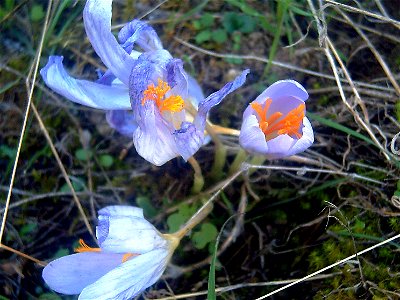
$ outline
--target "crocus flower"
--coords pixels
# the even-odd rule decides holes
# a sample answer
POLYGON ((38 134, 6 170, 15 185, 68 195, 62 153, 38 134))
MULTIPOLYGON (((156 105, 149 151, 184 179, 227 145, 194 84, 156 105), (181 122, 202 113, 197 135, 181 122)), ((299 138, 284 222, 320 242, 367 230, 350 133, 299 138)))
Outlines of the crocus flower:
POLYGON ((136 150, 143 158, 156 165, 161 165, 174 157, 181 156, 186 160, 194 154, 204 142, 204 131, 207 114, 212 107, 220 103, 224 97, 242 85, 248 72, 247 69, 233 81, 228 83, 220 90, 205 98, 197 82, 184 71, 182 61, 173 58, 167 50, 163 49, 161 41, 152 27, 141 21, 134 20, 123 27, 118 35, 118 43, 111 31, 111 12, 112 0, 87 0, 83 16, 86 32, 94 49, 108 69, 97 82, 75 79, 69 76, 63 67, 61 56, 51 56, 46 66, 40 71, 45 82, 52 90, 77 103, 107 111, 107 120, 113 128, 125 135, 132 135, 136 150), (135 46, 140 47, 144 52, 138 52, 135 46))
POLYGON ((305 102, 308 98, 308 94, 302 85, 293 80, 282 80, 273 84, 260 94, 246 109, 243 116, 243 121, 239 138, 240 145, 246 150, 251 153, 264 155, 270 159, 275 159, 293 155, 303 151, 312 145, 314 140, 314 136, 311 124, 305 115, 305 102))
POLYGON ((171 235, 159 233, 154 226, 144 219, 142 209, 128 206, 109 206, 100 210, 96 230, 99 248, 91 248, 80 239, 80 247, 75 249, 78 253, 60 258, 51 262, 44 268, 42 276, 51 289, 57 292, 70 295, 80 294, 79 299, 131 299, 142 292, 157 281, 164 271, 179 241, 171 235))

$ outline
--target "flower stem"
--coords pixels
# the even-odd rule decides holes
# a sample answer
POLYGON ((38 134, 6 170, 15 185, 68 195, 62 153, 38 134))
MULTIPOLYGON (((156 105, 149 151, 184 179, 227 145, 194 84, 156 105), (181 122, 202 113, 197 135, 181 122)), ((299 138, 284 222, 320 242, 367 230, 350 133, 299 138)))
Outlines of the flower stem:
POLYGON ((194 194, 198 194, 202 189, 204 185, 204 180, 200 166, 197 161, 194 157, 190 157, 188 160, 194 171, 194 178, 193 185, 191 191, 194 194))
POLYGON ((215 145, 215 149, 214 162, 211 171, 211 177, 212 177, 216 180, 220 179, 223 175, 223 169, 225 165, 227 152, 225 145, 223 144, 214 129, 212 124, 208 122, 206 124, 206 129, 208 133, 211 137, 215 145))
POLYGON ((207 201, 193 216, 189 219, 183 227, 176 232, 172 234, 170 235, 172 235, 180 239, 181 239, 196 226, 204 220, 212 210, 213 208, 213 203, 214 197, 213 197, 207 201))
POLYGON ((248 155, 244 149, 242 148, 240 148, 240 149, 236 155, 236 156, 231 166, 230 166, 228 174, 231 175, 235 173, 236 171, 240 170, 242 163, 245 162, 248 156, 248 155))

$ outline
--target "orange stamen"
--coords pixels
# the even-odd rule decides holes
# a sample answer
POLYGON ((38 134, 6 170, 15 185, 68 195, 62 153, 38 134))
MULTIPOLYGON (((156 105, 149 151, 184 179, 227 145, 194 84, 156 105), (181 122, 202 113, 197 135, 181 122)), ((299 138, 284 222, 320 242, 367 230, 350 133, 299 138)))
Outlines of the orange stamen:
POLYGON ((280 135, 286 134, 292 137, 298 139, 303 135, 299 132, 301 128, 302 122, 305 115, 305 104, 303 103, 294 109, 289 112, 285 116, 280 112, 276 112, 267 117, 268 110, 272 102, 271 98, 267 98, 265 102, 263 107, 260 103, 254 102, 250 104, 253 109, 258 117, 260 130, 261 129, 265 136, 266 140, 270 140, 280 135))
POLYGON ((88 246, 83 240, 84 239, 79 239, 79 242, 80 246, 74 249, 76 253, 77 252, 79 253, 86 252, 101 252, 101 249, 99 248, 93 248, 88 246))
POLYGON ((147 89, 144 91, 143 98, 140 104, 144 105, 146 101, 154 101, 161 113, 165 111, 169 111, 174 113, 182 111, 184 107, 184 101, 181 96, 177 95, 173 95, 165 98, 166 93, 172 89, 167 83, 160 79, 158 79, 157 87, 153 83, 148 85, 147 89))
POLYGON ((123 263, 130 259, 130 258, 135 257, 140 255, 138 254, 131 253, 127 253, 123 255, 122 261, 123 263))

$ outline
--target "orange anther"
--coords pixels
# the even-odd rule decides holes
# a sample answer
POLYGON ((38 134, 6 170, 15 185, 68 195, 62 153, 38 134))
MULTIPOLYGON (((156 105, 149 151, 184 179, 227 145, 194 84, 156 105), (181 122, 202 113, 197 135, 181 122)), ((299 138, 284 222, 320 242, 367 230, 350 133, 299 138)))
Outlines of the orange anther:
POLYGON ((138 256, 140 254, 129 253, 127 253, 123 255, 122 260, 123 263, 130 259, 130 258, 138 256))
POLYGON ((305 104, 303 103, 287 113, 285 116, 280 112, 276 112, 272 113, 268 118, 267 116, 268 110, 272 102, 271 98, 267 98, 263 107, 260 103, 254 102, 250 104, 254 110, 258 118, 260 128, 263 132, 265 136, 266 140, 270 140, 280 135, 287 134, 293 138, 299 139, 303 135, 298 131, 300 131, 303 119, 305 115, 305 104))
POLYGON ((184 106, 184 101, 181 96, 177 95, 173 95, 165 98, 166 93, 171 90, 170 86, 167 83, 160 79, 158 79, 157 87, 153 83, 148 85, 147 89, 144 91, 143 96, 144 94, 141 104, 144 105, 146 101, 155 101, 156 104, 160 112, 166 111, 175 112, 179 112, 183 110, 184 106))
POLYGON ((80 246, 74 249, 76 253, 77 252, 79 253, 86 252, 101 252, 101 248, 93 248, 88 246, 83 240, 84 239, 79 239, 79 242, 80 246))

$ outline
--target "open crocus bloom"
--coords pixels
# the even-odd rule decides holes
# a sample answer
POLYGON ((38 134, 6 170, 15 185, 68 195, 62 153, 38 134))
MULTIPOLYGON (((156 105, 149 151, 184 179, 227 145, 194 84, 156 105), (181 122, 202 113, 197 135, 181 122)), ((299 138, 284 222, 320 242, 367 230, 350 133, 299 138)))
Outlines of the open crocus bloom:
POLYGON ((111 32, 111 18, 112 0, 87 0, 83 16, 86 32, 91 43, 96 52, 108 69, 96 82, 75 79, 69 76, 63 67, 61 56, 51 56, 47 64, 40 72, 47 86, 56 92, 74 102, 95 108, 106 110, 108 123, 120 133, 132 136, 137 152, 148 161, 156 165, 161 165, 174 157, 181 156, 186 160, 195 153, 204 142, 204 132, 207 113, 214 106, 220 103, 225 96, 233 91, 244 83, 247 71, 215 93, 205 98, 197 82, 184 71, 181 60, 173 58, 168 51, 163 49, 161 41, 152 27, 141 21, 134 20, 123 27, 118 35, 119 43, 111 32), (138 45, 144 52, 136 51, 138 45), (185 111, 190 109, 190 115, 185 111))
POLYGON ((246 109, 243 116, 243 122, 239 138, 240 145, 245 149, 251 153, 264 155, 270 159, 275 159, 293 155, 303 151, 312 145, 314 138, 313 130, 309 121, 305 115, 305 102, 308 98, 308 94, 304 88, 297 82, 293 80, 282 80, 273 84, 257 97, 246 109))
POLYGON ((79 253, 63 257, 50 262, 44 269, 42 276, 51 289, 57 292, 70 295, 75 294, 80 294, 79 299, 131 299, 156 282, 164 271, 179 241, 170 235, 163 235, 156 230, 154 226, 144 219, 142 209, 128 206, 110 206, 99 210, 98 225, 95 231, 100 248, 91 248, 80 239, 80 247, 75 250, 79 253))

